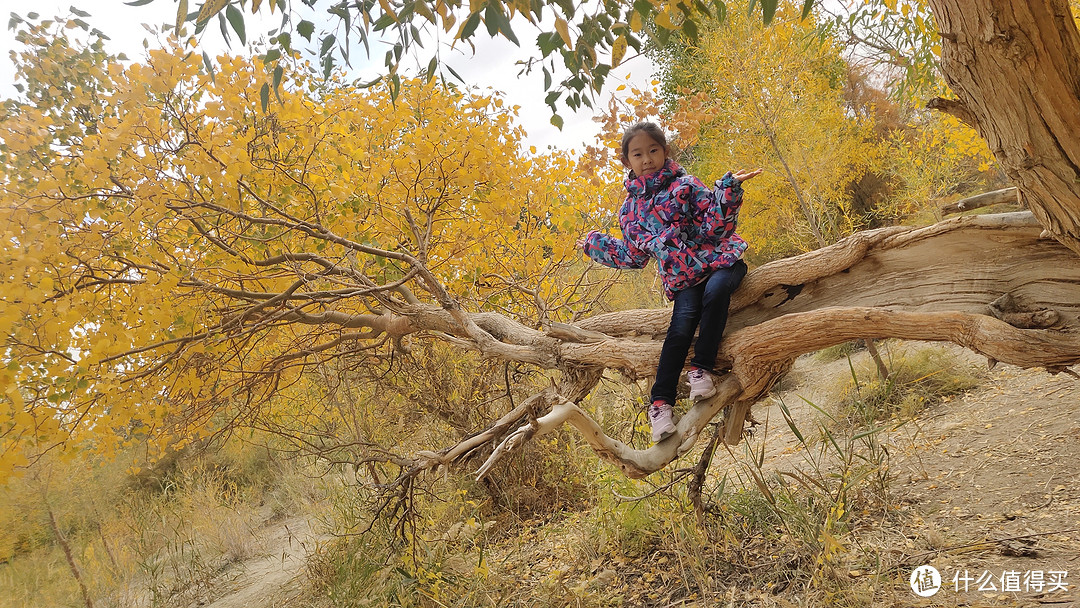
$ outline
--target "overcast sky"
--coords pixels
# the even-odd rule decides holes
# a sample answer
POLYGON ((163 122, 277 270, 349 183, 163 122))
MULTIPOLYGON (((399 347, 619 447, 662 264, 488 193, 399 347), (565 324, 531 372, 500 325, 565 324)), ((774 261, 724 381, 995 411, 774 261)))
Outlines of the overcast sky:
MULTIPOLYGON (((509 104, 521 106, 518 120, 528 133, 528 144, 541 149, 551 146, 561 149, 581 149, 582 143, 593 143, 599 130, 592 118, 594 112, 586 108, 574 114, 564 107, 560 112, 566 122, 561 132, 550 124, 550 109, 544 103, 543 79, 539 71, 517 78, 521 67, 514 63, 533 54, 536 34, 526 21, 519 25, 515 21, 515 32, 522 43, 521 49, 501 38, 491 40, 482 26, 473 39, 477 42, 475 55, 466 44, 451 52, 442 52, 443 61, 451 65, 468 83, 487 89, 502 91, 509 104)), ((24 15, 32 10, 43 18, 68 15, 71 4, 92 15, 85 20, 111 37, 107 48, 114 53, 124 53, 134 60, 143 56, 143 39, 149 39, 152 47, 156 41, 141 24, 158 25, 175 21, 176 0, 155 0, 148 5, 139 7, 126 6, 121 0, 36 0, 18 4, 17 13, 24 15)), ((652 79, 654 68, 648 60, 642 57, 630 60, 613 70, 603 93, 593 102, 599 107, 606 107, 608 98, 622 82, 643 88, 652 79)), ((0 97, 13 97, 16 93, 12 85, 14 71, 8 54, 15 44, 14 33, 5 27, 12 4, 4 2, 9 8, 2 16, 4 28, 0 34, 0 97)), ((382 68, 382 50, 373 46, 373 61, 362 59, 363 52, 354 52, 352 75, 368 80, 378 76, 382 68)), ((234 37, 232 50, 226 46, 217 27, 207 27, 200 44, 211 56, 226 52, 238 53, 242 50, 234 37)), ((280 25, 280 16, 272 16, 262 11, 259 18, 245 14, 249 39, 280 25)), ((420 60, 406 65, 427 64, 430 51, 421 50, 420 60)), ((319 11, 306 16, 313 19, 324 11, 326 2, 317 4, 319 11)), ((294 43, 301 39, 294 33, 294 43)), ((191 1, 192 8, 200 5, 191 1)))

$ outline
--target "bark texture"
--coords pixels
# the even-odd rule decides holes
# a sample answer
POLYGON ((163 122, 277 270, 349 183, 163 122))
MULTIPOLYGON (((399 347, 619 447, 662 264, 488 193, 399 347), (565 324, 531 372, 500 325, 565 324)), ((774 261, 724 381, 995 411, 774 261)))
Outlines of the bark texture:
POLYGON ((961 117, 979 132, 1020 192, 1020 199, 1052 236, 1080 255, 1080 36, 1066 0, 929 0, 942 36, 941 69, 958 99, 940 106, 944 110, 961 117))

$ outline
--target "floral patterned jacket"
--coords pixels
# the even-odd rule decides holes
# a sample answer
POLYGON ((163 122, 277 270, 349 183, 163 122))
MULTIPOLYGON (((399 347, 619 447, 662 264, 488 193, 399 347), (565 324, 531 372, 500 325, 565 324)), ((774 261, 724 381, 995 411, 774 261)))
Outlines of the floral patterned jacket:
POLYGON ((672 301, 677 292, 696 284, 717 269, 733 265, 747 248, 747 243, 734 232, 743 195, 742 186, 729 171, 710 191, 699 179, 687 174, 677 163, 668 159, 662 169, 655 173, 626 180, 627 197, 620 211, 619 222, 624 238, 619 239, 597 231, 589 232, 582 250, 594 261, 614 268, 643 268, 650 257, 655 258, 666 295, 672 301))

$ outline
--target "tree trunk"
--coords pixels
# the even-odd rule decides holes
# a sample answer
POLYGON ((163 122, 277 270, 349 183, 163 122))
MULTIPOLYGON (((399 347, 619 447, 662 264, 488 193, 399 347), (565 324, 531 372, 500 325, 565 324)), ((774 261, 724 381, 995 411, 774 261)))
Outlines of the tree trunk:
POLYGON ((800 207, 812 233, 820 247, 826 246, 827 242, 822 233, 818 216, 814 211, 812 206, 807 200, 782 151, 774 131, 759 111, 758 113, 759 121, 764 129, 775 154, 780 161, 789 184, 792 188, 800 207))
POLYGON ((51 506, 46 502, 46 508, 52 530, 56 539, 61 546, 71 572, 78 584, 84 603, 87 608, 93 608, 93 603, 91 597, 83 579, 80 569, 75 559, 73 551, 69 543, 63 534, 58 524, 51 506))
POLYGON ((971 124, 985 140, 1020 193, 1020 199, 1055 238, 1075 252, 1080 253, 1080 36, 1066 0, 929 0, 942 37, 941 69, 959 100, 939 102, 935 105, 971 124))

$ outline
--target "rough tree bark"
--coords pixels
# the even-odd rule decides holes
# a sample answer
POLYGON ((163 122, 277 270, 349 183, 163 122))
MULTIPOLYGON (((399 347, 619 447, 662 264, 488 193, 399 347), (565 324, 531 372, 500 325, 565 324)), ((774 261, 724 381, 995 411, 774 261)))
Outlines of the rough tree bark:
POLYGON ((973 126, 987 142, 1010 179, 1019 189, 1020 199, 1053 236, 1075 252, 1080 253, 1080 36, 1066 0, 1031 0, 1023 3, 1010 0, 929 0, 942 37, 941 69, 958 100, 934 100, 931 106, 953 114, 973 126))
MULTIPOLYGON (((721 346, 720 361, 732 368, 721 380, 717 396, 694 405, 678 422, 676 434, 649 449, 635 450, 606 434, 579 404, 597 382, 602 369, 617 369, 631 377, 650 376, 655 366, 668 320, 668 310, 632 310, 599 315, 572 325, 556 325, 541 331, 514 324, 499 315, 474 314, 475 324, 507 347, 489 350, 490 343, 472 347, 496 357, 513 347, 515 355, 549 368, 564 371, 563 382, 520 404, 491 428, 443 451, 419 453, 415 471, 445 465, 496 446, 477 474, 485 476, 498 461, 530 439, 571 424, 596 451, 630 477, 641 477, 657 470, 691 449, 710 420, 724 412, 724 442, 739 442, 751 408, 800 354, 858 338, 896 338, 955 342, 997 361, 1060 372, 1080 362, 1080 257, 1043 233, 1042 228, 1029 211, 1008 214, 954 218, 925 228, 891 227, 857 234, 829 247, 757 268, 749 274, 733 299, 728 331, 721 346)), ((454 335, 454 326, 442 311, 432 308, 398 326, 405 332, 436 328, 454 335)))

